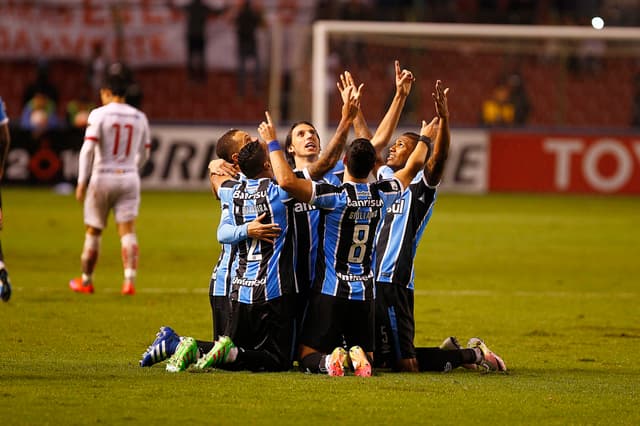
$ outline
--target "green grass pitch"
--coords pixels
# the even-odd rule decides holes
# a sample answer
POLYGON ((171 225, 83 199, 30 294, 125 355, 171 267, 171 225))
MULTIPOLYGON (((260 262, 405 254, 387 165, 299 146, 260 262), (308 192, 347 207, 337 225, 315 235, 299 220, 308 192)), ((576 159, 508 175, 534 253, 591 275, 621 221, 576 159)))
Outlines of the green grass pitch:
POLYGON ((49 190, 5 188, 2 244, 15 293, 9 303, 0 303, 0 424, 209 424, 640 424, 640 198, 583 196, 498 195, 472 196, 441 194, 416 259, 416 344, 423 346, 437 346, 446 336, 455 335, 463 342, 477 335, 505 359, 510 374, 485 374, 459 369, 451 373, 397 374, 382 372, 371 378, 336 378, 298 373, 264 374, 219 372, 168 374, 162 364, 142 370, 137 361, 161 325, 172 325, 179 333, 210 339, 212 331, 207 287, 219 251, 215 236, 219 206, 210 193, 144 192, 138 228, 141 251, 137 296, 125 298, 119 294, 122 277, 119 244, 111 218, 106 230, 95 278, 95 295, 72 294, 67 281, 78 274, 83 232, 81 206, 69 195, 58 195, 49 190))

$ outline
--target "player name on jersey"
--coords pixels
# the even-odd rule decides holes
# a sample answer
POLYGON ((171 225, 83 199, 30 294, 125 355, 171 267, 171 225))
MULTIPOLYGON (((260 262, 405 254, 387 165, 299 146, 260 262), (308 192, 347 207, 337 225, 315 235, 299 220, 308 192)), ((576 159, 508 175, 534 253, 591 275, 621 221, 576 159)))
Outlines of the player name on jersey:
POLYGON ((375 218, 377 218, 379 213, 379 210, 375 210, 373 211, 360 211, 350 212, 349 215, 349 219, 354 220, 367 220, 375 218))

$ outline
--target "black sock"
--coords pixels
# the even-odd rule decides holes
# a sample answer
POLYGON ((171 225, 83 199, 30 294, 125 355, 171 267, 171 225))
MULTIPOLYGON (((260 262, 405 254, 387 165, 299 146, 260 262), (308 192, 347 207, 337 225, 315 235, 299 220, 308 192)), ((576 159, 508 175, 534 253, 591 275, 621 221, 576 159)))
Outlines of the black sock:
POLYGON ((420 372, 421 371, 433 371, 444 372, 449 371, 460 366, 464 363, 463 360, 462 350, 444 350, 437 347, 430 348, 416 348, 416 356, 420 372))
POLYGON ((325 363, 326 365, 326 356, 321 354, 320 352, 313 352, 303 358, 300 362, 300 366, 304 371, 312 373, 322 373, 326 372, 325 363))
POLYGON ((197 345, 201 355, 208 354, 206 353, 210 352, 214 345, 214 342, 208 341, 206 341, 196 340, 197 345))
POLYGON ((462 363, 465 364, 475 364, 478 362, 478 358, 476 350, 471 348, 472 349, 462 349, 460 350, 462 357, 462 363))
POLYGON ((248 350, 238 347, 238 351, 236 359, 234 363, 230 363, 236 365, 240 368, 256 372, 265 371, 276 372, 289 370, 291 367, 291 363, 290 359, 285 360, 277 354, 267 350, 248 350))

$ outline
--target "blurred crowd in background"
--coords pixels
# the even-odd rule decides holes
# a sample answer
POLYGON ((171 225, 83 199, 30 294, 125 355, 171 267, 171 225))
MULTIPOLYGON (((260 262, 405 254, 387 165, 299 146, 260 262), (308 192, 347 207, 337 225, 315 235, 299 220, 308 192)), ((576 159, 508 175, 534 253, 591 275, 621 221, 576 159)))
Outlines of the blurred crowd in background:
MULTIPOLYGON (((279 118, 283 121, 309 119, 311 82, 311 26, 318 19, 530 25, 576 25, 590 27, 593 17, 601 17, 607 26, 637 27, 640 22, 640 0, 535 1, 527 0, 471 0, 445 1, 385 0, 151 0, 110 2, 112 25, 108 33, 117 43, 93 41, 88 53, 74 57, 48 57, 45 53, 28 58, 0 58, 0 84, 13 124, 37 132, 66 127, 84 128, 89 111, 99 104, 100 77, 114 62, 124 67, 131 80, 128 101, 144 110, 152 121, 202 123, 257 123, 266 108, 274 109, 271 89, 277 81, 279 118), (126 13, 142 6, 167 10, 184 24, 184 63, 137 65, 125 48, 128 42, 126 13), (274 81, 271 48, 277 30, 282 46, 280 73, 274 81), (215 41, 231 35, 234 47, 213 50, 220 58, 207 58, 215 41), (230 58, 235 69, 211 66, 211 60, 230 58), (212 31, 211 22, 223 23, 212 31)), ((431 107, 430 94, 435 79, 445 80, 461 101, 451 106, 453 126, 521 127, 526 126, 575 126, 624 127, 640 126, 640 52, 627 45, 611 45, 596 39, 574 44, 569 53, 557 54, 562 48, 551 43, 527 44, 501 50, 488 43, 481 48, 454 42, 397 45, 395 41, 362 40, 346 37, 331 41, 327 87, 334 88, 338 72, 348 68, 358 80, 366 83, 362 109, 375 121, 385 108, 393 91, 393 59, 398 59, 418 76, 418 84, 426 83, 409 99, 403 119, 407 124, 422 118, 422 111, 431 107)), ((2 3, 15 9, 29 5, 41 14, 61 14, 67 1, 7 1, 2 3)), ((339 105, 338 95, 331 93, 331 105, 339 105)), ((331 118, 335 120, 340 112, 333 106, 331 118)), ((91 2, 83 2, 83 7, 91 7, 91 2)))

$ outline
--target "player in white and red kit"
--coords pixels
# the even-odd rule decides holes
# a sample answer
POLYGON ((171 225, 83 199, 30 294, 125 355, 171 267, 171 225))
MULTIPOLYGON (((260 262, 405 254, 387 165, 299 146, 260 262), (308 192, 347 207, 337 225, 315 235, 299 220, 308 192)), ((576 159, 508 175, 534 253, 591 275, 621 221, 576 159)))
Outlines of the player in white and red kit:
POLYGON ((109 212, 113 209, 117 228, 121 241, 124 280, 121 293, 129 296, 135 294, 134 283, 137 269, 138 245, 135 230, 135 220, 137 216, 140 202, 140 180, 139 171, 149 155, 151 142, 148 120, 143 112, 125 103, 125 93, 127 89, 127 82, 123 74, 119 71, 118 64, 113 64, 109 70, 100 93, 103 106, 95 109, 90 113, 84 139, 79 158, 78 184, 76 190, 76 198, 80 201, 84 201, 84 222, 87 228, 81 258, 82 276, 71 280, 69 285, 74 292, 93 293, 93 272, 98 258, 102 231, 106 225, 109 212))

